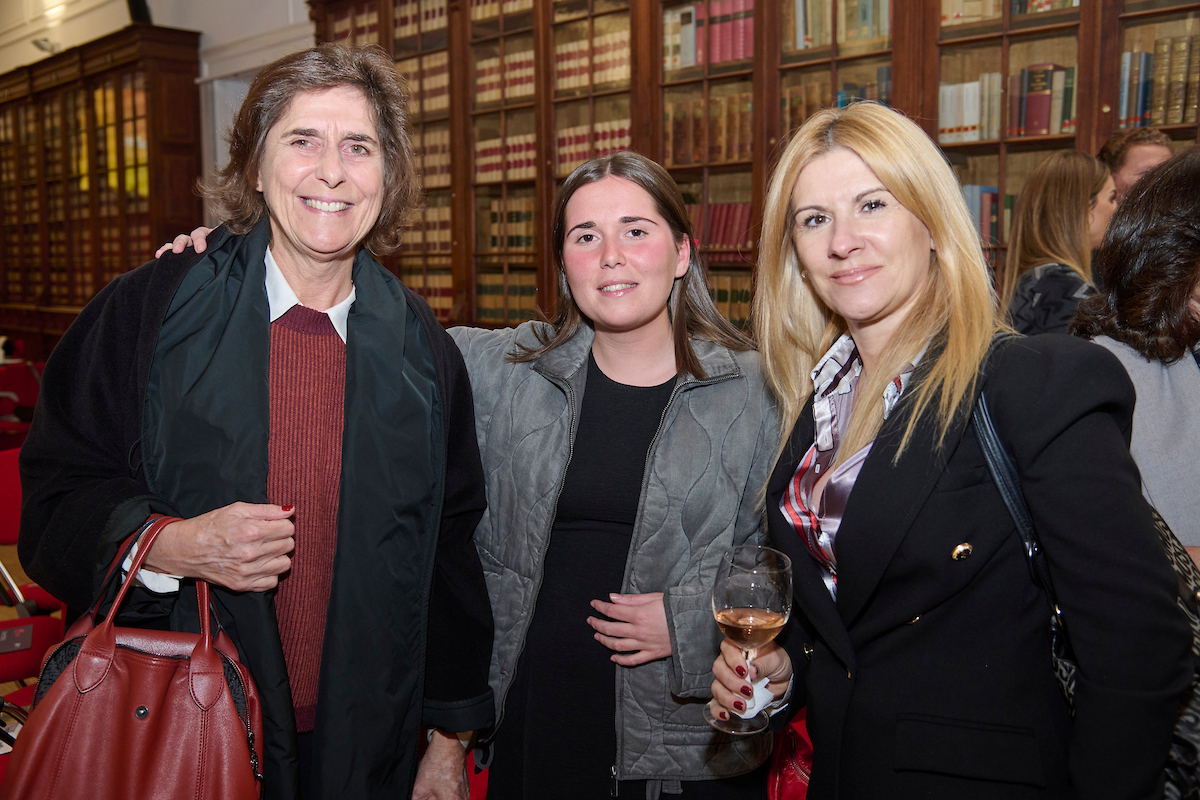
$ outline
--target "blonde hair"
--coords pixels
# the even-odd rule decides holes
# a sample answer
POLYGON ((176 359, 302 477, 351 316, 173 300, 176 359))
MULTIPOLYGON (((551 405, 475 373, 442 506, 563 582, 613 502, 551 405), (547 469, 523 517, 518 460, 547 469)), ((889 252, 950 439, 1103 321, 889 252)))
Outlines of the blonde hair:
POLYGON ((839 463, 873 440, 883 423, 883 395, 886 385, 936 338, 927 355, 927 378, 914 388, 913 410, 896 456, 907 446, 918 419, 935 403, 943 439, 956 414, 969 410, 978 372, 994 333, 1000 328, 995 295, 980 243, 954 175, 936 146, 915 123, 878 103, 860 102, 843 109, 826 109, 809 118, 786 147, 772 176, 766 201, 753 312, 754 325, 767 378, 780 403, 783 417, 781 452, 813 388, 810 373, 818 360, 847 328, 845 321, 822 302, 805 279, 793 241, 792 192, 803 169, 813 160, 842 147, 859 156, 894 197, 926 226, 934 243, 927 281, 915 306, 881 354, 880 361, 856 388, 857 397, 845 439, 839 447, 839 463))
POLYGON ((1069 266, 1086 284, 1091 285, 1091 253, 1088 240, 1088 214, 1110 175, 1109 167, 1087 154, 1072 150, 1052 152, 1031 174, 1016 204, 1002 286, 1003 308, 1008 308, 1021 274, 1035 266, 1055 262, 1069 266))

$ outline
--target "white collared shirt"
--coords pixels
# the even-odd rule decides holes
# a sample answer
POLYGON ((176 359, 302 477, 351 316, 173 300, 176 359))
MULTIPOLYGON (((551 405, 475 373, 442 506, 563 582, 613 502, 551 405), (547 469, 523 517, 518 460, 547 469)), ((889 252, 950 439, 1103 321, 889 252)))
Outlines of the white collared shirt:
MULTIPOLYGON (((268 248, 265 257, 265 286, 269 309, 269 319, 272 323, 300 302, 268 248)), ((181 576, 159 573, 144 568, 138 571, 136 578, 144 587, 151 591, 164 594, 178 592, 181 576)), ((349 310, 356 298, 356 291, 353 284, 349 295, 342 301, 323 312, 329 316, 331 323, 343 342, 347 342, 347 327, 349 310)), ((122 564, 122 570, 127 573, 137 552, 137 544, 122 564)))

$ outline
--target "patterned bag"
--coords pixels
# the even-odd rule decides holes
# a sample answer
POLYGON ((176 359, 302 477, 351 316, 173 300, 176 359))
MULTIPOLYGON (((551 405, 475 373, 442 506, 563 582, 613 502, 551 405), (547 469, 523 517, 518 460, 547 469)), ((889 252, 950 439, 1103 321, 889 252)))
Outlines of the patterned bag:
MULTIPOLYGON (((1001 443, 990 418, 985 398, 982 392, 973 411, 976 432, 988 466, 1021 536, 1037 583, 1045 593, 1052 609, 1051 622, 1052 655, 1056 676, 1068 701, 1073 708, 1077 667, 1070 649, 1046 562, 1021 490, 1015 466, 1001 443)), ((1193 672, 1192 684, 1174 730, 1165 771, 1164 800, 1200 800, 1200 668, 1193 672)), ((1186 615, 1192 630, 1192 653, 1194 662, 1200 667, 1200 571, 1183 546, 1157 511, 1152 509, 1156 529, 1178 580, 1177 603, 1186 615)))

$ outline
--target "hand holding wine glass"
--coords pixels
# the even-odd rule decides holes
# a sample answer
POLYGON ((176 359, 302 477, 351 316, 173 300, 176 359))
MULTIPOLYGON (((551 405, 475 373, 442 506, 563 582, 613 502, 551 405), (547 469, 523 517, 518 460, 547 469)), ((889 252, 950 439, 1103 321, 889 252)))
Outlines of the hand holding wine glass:
MULTIPOLYGON (((714 615, 725 636, 739 648, 748 665, 753 661, 758 648, 771 641, 781 631, 789 616, 792 596, 791 565, 787 556, 770 548, 754 545, 745 545, 732 549, 723 556, 713 588, 712 601, 714 615)), ((755 696, 748 701, 744 712, 734 712, 738 718, 723 720, 715 719, 707 707, 704 712, 705 718, 713 727, 728 733, 745 735, 759 732, 767 727, 769 717, 763 708, 773 695, 766 687, 768 679, 764 677, 754 683, 755 696)))

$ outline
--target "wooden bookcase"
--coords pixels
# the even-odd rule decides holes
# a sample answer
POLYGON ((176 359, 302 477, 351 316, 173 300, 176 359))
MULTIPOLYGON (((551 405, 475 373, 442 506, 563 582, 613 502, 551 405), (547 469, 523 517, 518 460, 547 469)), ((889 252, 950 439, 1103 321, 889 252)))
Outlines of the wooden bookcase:
POLYGON ((202 210, 194 185, 199 173, 198 33, 134 24, 117 33, 0 76, 0 332, 26 341, 26 358, 43 359, 88 300, 116 276, 148 260, 156 244, 194 225, 202 210))

